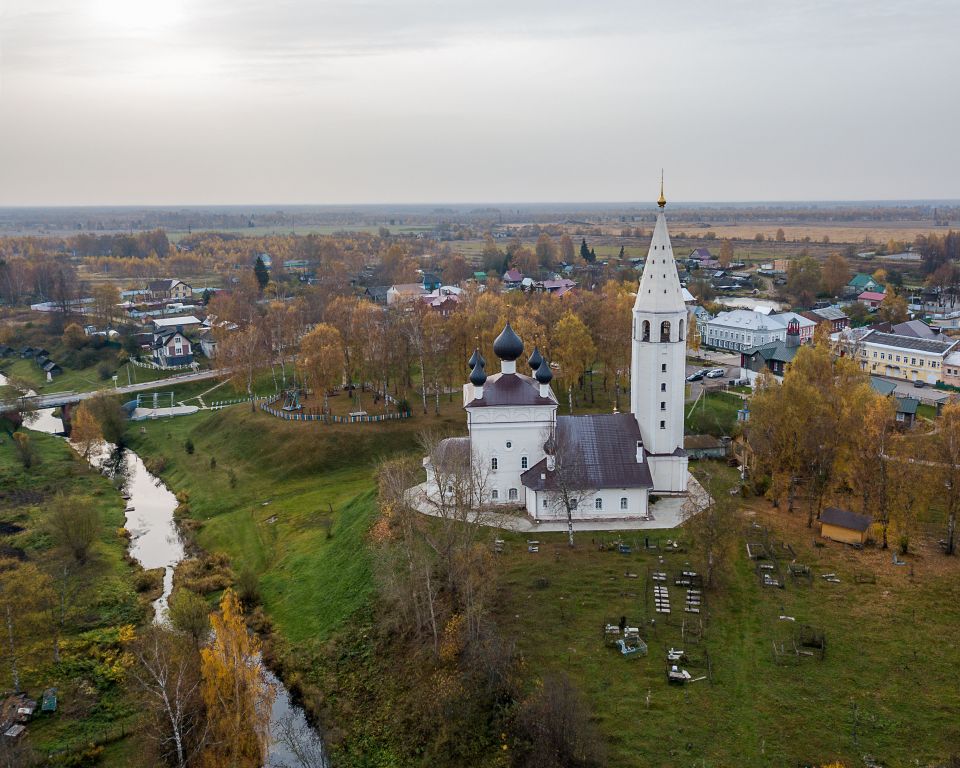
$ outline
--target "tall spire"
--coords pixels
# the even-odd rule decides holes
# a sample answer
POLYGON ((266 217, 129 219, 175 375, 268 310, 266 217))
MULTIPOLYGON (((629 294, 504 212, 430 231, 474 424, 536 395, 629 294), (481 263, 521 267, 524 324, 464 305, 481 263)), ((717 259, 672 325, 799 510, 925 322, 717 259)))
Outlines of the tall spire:
POLYGON ((658 200, 658 205, 661 210, 665 208, 666 202, 664 194, 663 168, 661 169, 661 175, 660 196, 658 200))
POLYGON ((661 195, 658 203, 660 207, 640 282, 634 310, 655 313, 686 313, 685 305, 664 212, 666 201, 661 187, 661 195))

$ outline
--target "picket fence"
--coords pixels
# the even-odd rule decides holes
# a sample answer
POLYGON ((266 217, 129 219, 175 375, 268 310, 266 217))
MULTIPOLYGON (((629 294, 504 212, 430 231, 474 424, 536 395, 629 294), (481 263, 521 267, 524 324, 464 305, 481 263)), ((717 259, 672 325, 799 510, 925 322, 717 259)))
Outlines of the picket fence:
POLYGON ((410 418, 410 410, 391 413, 379 414, 356 415, 350 416, 326 415, 314 409, 309 409, 305 411, 286 411, 272 406, 284 395, 280 395, 265 399, 260 404, 260 409, 271 415, 285 420, 296 421, 308 421, 332 423, 355 423, 382 422, 410 418))

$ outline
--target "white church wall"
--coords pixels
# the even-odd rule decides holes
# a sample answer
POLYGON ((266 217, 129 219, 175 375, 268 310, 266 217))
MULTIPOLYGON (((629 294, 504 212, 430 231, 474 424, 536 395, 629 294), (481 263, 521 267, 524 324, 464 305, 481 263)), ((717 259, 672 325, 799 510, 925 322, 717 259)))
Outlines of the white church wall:
POLYGON ((661 456, 659 457, 652 457, 649 461, 654 488, 653 493, 684 493, 687 489, 688 461, 686 456, 661 456))
MULTIPOLYGON (((611 519, 645 517, 648 509, 648 488, 607 488, 581 494, 578 498, 578 504, 573 516, 574 521, 607 520, 611 519)), ((530 491, 527 496, 526 507, 527 514, 538 522, 549 521, 565 521, 567 518, 563 504, 558 494, 544 491, 530 491)))
POLYGON ((488 472, 487 481, 491 502, 504 504, 523 505, 526 500, 526 490, 520 481, 521 474, 544 458, 543 445, 555 422, 556 406, 528 406, 524 407, 486 407, 470 408, 469 427, 474 461, 479 462, 488 472), (516 490, 516 498, 511 498, 511 489, 516 490), (492 466, 496 459, 496 469, 492 466))

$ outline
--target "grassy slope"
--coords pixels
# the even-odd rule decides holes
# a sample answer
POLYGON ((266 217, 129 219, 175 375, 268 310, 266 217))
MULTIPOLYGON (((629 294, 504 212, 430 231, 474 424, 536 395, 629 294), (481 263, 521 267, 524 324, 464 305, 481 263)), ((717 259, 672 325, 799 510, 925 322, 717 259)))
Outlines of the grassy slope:
MULTIPOLYGON (((713 665, 714 683, 702 681, 677 689, 664 681, 665 650, 670 647, 700 648, 681 642, 677 609, 683 592, 671 586, 674 627, 661 624, 649 638, 649 656, 627 661, 600 641, 602 622, 624 615, 642 622, 651 616, 646 569, 658 566, 656 555, 602 553, 591 543, 591 534, 581 534, 577 551, 569 552, 561 534, 541 536, 541 552, 532 556, 515 536, 506 554, 498 619, 506 631, 517 636, 530 670, 564 669, 581 685, 611 747, 610 765, 714 765, 779 766, 810 760, 820 764, 837 757, 856 765, 864 753, 878 756, 888 766, 946 757, 960 740, 960 723, 951 715, 960 705, 955 679, 960 650, 948 640, 960 620, 958 566, 928 547, 914 562, 915 579, 906 568, 894 568, 885 553, 845 551, 837 545, 814 549, 811 534, 801 520, 772 512, 764 501, 750 508, 796 549, 799 561, 813 565, 817 574, 834 570, 843 581, 834 585, 817 578, 811 587, 788 585, 786 591, 762 588, 744 551, 742 535, 736 539, 733 565, 723 591, 709 604, 706 643, 713 665), (777 620, 782 613, 827 629, 828 651, 824 661, 806 660, 800 666, 779 666, 773 661, 772 639, 787 636, 794 624, 777 620), (875 571, 878 583, 859 585, 853 582, 855 571, 875 571), (857 735, 853 739, 854 702, 857 708, 857 735), (549 587, 537 589, 536 579, 547 578, 549 587), (638 580, 625 578, 626 571, 639 574, 638 580)), ((665 555, 668 569, 683 565, 692 555, 665 555)), ((625 538, 643 543, 631 533, 625 538)))
MULTIPOLYGON (((29 490, 40 495, 26 502, 4 495, 0 500, 0 520, 22 526, 23 532, 0 537, 1 544, 23 549, 28 557, 42 567, 51 559, 53 542, 47 531, 45 499, 59 490, 72 497, 85 496, 92 498, 102 512, 103 532, 83 572, 93 586, 77 600, 78 610, 62 642, 63 661, 58 667, 51 664, 47 633, 27 653, 29 658, 23 667, 23 688, 35 696, 48 686, 59 687, 62 707, 55 716, 39 718, 29 725, 30 743, 42 752, 77 747, 117 735, 120 728, 130 729, 136 717, 121 688, 112 682, 105 654, 115 651, 116 629, 123 624, 140 622, 145 614, 133 587, 134 571, 124 558, 127 541, 116 534, 123 523, 124 502, 107 479, 90 469, 62 439, 31 431, 30 437, 41 462, 27 473, 13 454, 11 438, 4 434, 0 448, 0 489, 7 491, 29 490)), ((122 756, 129 739, 110 745, 104 765, 130 765, 122 756)), ((4 661, 0 688, 9 687, 9 675, 4 661)))
MULTIPOLYGON (((249 565, 259 572, 266 611, 285 638, 293 643, 320 640, 367 598, 371 585, 364 537, 375 508, 373 493, 375 466, 382 457, 416 450, 415 434, 419 421, 344 426, 285 422, 238 405, 222 411, 204 412, 188 418, 144 423, 145 434, 131 429, 132 446, 146 458, 162 455, 167 460, 163 477, 173 490, 189 492, 191 515, 204 522, 196 540, 205 550, 227 552, 237 570, 249 565), (328 538, 322 522, 333 510, 332 538, 328 538), (189 436, 196 450, 188 456, 183 447, 189 436), (211 456, 217 460, 215 469, 210 469, 211 456), (231 487, 231 469, 237 481, 231 487)), ((427 421, 451 426, 450 418, 427 421)))

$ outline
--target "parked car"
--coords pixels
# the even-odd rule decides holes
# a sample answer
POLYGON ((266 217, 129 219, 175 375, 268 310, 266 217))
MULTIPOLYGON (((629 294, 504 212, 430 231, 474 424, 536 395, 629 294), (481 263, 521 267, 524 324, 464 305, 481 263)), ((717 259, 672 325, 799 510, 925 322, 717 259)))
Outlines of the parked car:
POLYGON ((694 382, 702 380, 704 378, 704 374, 698 371, 691 374, 686 377, 686 382, 694 382))
POLYGON ((712 369, 706 373, 706 378, 716 379, 717 378, 722 378, 725 374, 725 369, 721 368, 712 369))
POLYGON ((923 388, 927 386, 926 382, 922 380, 918 380, 914 382, 914 387, 919 388, 923 388))

